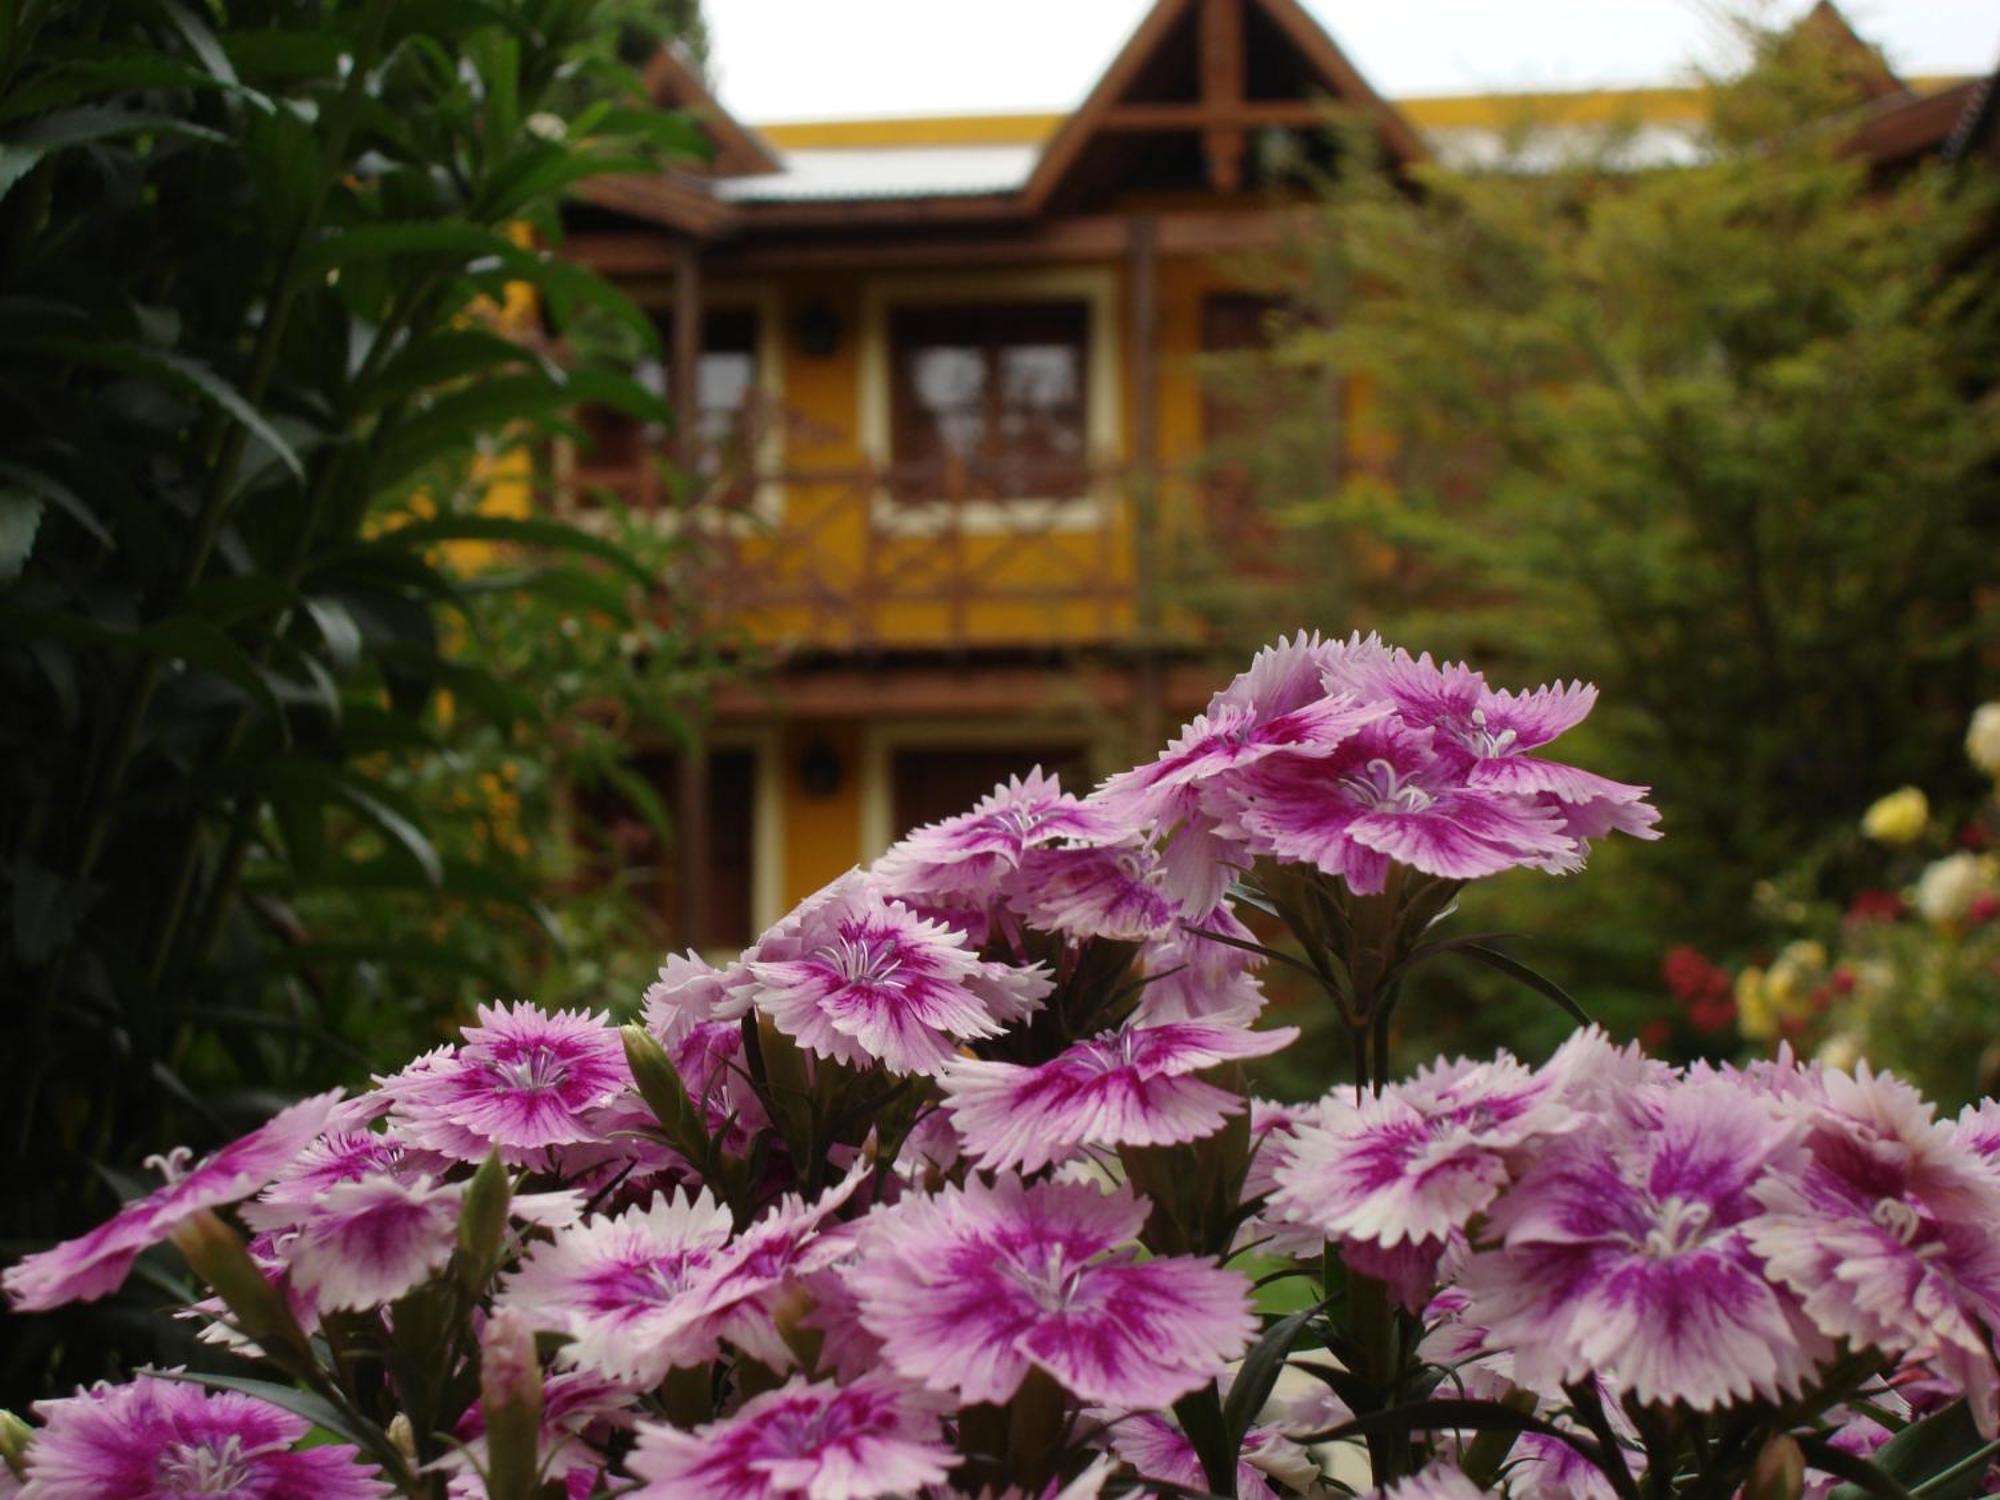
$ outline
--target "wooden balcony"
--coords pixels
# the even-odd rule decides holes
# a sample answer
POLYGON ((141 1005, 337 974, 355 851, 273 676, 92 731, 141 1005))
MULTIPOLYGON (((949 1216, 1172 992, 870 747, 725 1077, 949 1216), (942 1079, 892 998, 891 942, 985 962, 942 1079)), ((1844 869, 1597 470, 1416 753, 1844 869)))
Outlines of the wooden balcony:
POLYGON ((832 467, 717 475, 690 501, 670 497, 658 464, 643 460, 615 467, 571 466, 557 474, 571 512, 585 517, 608 496, 694 540, 692 566, 713 624, 742 631, 761 644, 784 650, 876 651, 1085 647, 1130 641, 1139 617, 1133 475, 1125 468, 1009 461, 977 473, 960 466, 832 467))

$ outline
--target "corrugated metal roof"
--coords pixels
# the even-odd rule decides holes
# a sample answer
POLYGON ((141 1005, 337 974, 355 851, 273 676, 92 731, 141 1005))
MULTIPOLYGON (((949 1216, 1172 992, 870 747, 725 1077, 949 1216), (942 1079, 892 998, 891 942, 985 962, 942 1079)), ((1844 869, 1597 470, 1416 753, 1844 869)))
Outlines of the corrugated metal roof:
POLYGON ((1458 171, 1549 172, 1573 166, 1622 171, 1695 164, 1707 155, 1702 128, 1695 124, 1648 124, 1627 130, 1592 124, 1540 125, 1524 132, 1474 127, 1433 128, 1423 133, 1441 165, 1458 171))
POLYGON ((790 150, 783 153, 783 172, 717 182, 716 191, 725 201, 745 203, 967 196, 1016 191, 1024 185, 1041 150, 1036 144, 790 150))

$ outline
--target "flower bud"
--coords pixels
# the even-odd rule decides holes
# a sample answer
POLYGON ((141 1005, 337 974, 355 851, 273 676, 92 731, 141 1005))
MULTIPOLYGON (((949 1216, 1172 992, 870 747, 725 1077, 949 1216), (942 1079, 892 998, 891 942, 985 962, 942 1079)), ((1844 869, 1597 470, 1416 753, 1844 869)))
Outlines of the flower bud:
POLYGON ((506 1169, 496 1149, 487 1157, 468 1184, 461 1206, 458 1228, 459 1272, 463 1285, 476 1296, 499 1262, 507 1227, 511 1187, 506 1169))
POLYGON ((539 1482, 539 1442, 543 1400, 541 1370, 532 1325, 520 1311, 509 1308, 494 1313, 487 1321, 481 1343, 481 1404, 486 1428, 488 1493, 491 1500, 532 1500, 539 1482))
POLYGON ((0 1408, 0 1459, 18 1480, 25 1477, 25 1460, 34 1432, 28 1423, 11 1411, 0 1408))
POLYGON ((707 1133, 681 1078, 657 1040, 641 1025, 627 1024, 619 1028, 626 1058, 638 1090, 672 1146, 698 1168, 710 1152, 707 1133))
POLYGON ((251 1258, 242 1237, 211 1210, 201 1210, 175 1228, 170 1239, 197 1275, 219 1295, 234 1317, 238 1331, 268 1354, 311 1359, 309 1341, 297 1322, 283 1292, 268 1279, 251 1258))
POLYGON ((1799 1500, 1803 1490, 1804 1458, 1798 1443, 1788 1434, 1778 1433, 1767 1440, 1754 1462, 1744 1489, 1745 1500, 1799 1500))

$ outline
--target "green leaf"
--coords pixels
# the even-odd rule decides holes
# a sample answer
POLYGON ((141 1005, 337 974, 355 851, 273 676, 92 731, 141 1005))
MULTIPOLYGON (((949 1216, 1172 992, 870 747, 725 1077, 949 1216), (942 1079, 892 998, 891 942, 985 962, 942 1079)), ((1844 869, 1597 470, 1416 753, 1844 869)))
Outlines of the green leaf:
POLYGON ((43 76, 13 89, 0 104, 0 123, 46 112, 97 94, 154 89, 222 90, 236 93, 268 110, 271 102, 258 92, 230 84, 182 60, 160 54, 130 53, 71 60, 60 63, 43 76))
POLYGON ((274 801, 281 796, 316 797, 324 803, 340 803, 358 815, 410 859, 430 889, 440 888, 444 877, 443 858, 412 820, 389 800, 389 793, 347 769, 297 757, 278 759, 261 759, 235 768, 229 779, 274 801))
POLYGON ((14 349, 123 374, 156 380, 189 391, 217 406, 254 434, 296 478, 303 478, 303 465, 292 447, 234 387, 203 362, 175 352, 144 345, 75 338, 33 336, 5 341, 14 349))
POLYGON ((220 132, 171 115, 104 106, 85 106, 45 116, 11 130, 4 144, 45 153, 135 134, 162 134, 182 136, 227 145, 229 139, 220 132))
POLYGON ((1238 1452, 1227 1434, 1222 1409, 1214 1386, 1211 1381, 1173 1403, 1173 1410, 1201 1463, 1205 1477, 1212 1491, 1221 1495, 1234 1495, 1238 1452))
POLYGON ((40 163, 46 153, 41 148, 16 145, 0 142, 0 199, 4 199, 8 192, 40 163))
POLYGON ((132 652, 193 667, 223 678, 255 700, 278 725, 283 725, 282 709, 256 663, 235 641, 208 620, 182 615, 135 629, 117 628, 67 612, 26 609, 0 610, 0 633, 28 641, 47 640, 132 652))
POLYGON ((24 488, 11 485, 0 485, 0 582, 11 582, 20 576, 32 551, 41 522, 44 508, 41 499, 24 488))
POLYGON ((1846 1482, 1832 1493, 1850 1500, 1872 1495, 1878 1500, 1913 1500, 1912 1491, 1876 1465, 1816 1437, 1799 1437, 1799 1445, 1810 1467, 1846 1482))
POLYGON ((351 613, 338 598, 324 594, 307 596, 303 603, 321 636, 336 671, 342 675, 351 675, 358 665, 363 647, 362 634, 351 613))
POLYGON ((1590 1019, 1578 1003, 1552 980, 1498 950, 1476 942, 1469 942, 1449 948, 1454 952, 1470 958, 1510 977, 1549 999, 1580 1025, 1590 1025, 1590 1019))
POLYGON ((500 233, 467 223, 426 221, 372 224, 333 231, 314 244, 303 259, 306 271, 327 271, 369 260, 408 255, 434 255, 454 258, 464 273, 489 284, 497 292, 509 280, 529 282, 545 293, 559 322, 573 303, 595 306, 632 329, 647 349, 658 349, 659 335, 650 318, 608 282, 586 268, 545 251, 523 248, 500 233))
MULTIPOLYGON (((1990 1456, 1993 1449, 1980 1434, 1963 1399, 1904 1428, 1869 1457, 1874 1468, 1911 1491, 1938 1500, 1968 1500, 1981 1493, 1984 1465, 1975 1457, 1983 1452, 1990 1456)), ((1852 1480, 1834 1491, 1830 1500, 1860 1500, 1864 1493, 1878 1493, 1852 1480)))
POLYGON ((471 449, 482 435, 495 434, 518 422, 546 428, 569 429, 566 417, 573 400, 560 383, 539 372, 490 377, 442 394, 421 411, 393 429, 390 436, 378 445, 374 470, 375 482, 387 490, 441 455, 471 449))
POLYGON ((180 0, 156 0, 189 47, 212 76, 221 83, 235 85, 238 80, 232 63, 206 20, 192 11, 180 0))
POLYGON ((384 532, 376 539, 377 543, 407 547, 425 547, 448 541, 481 540, 578 552, 596 557, 626 572, 636 582, 650 589, 657 581, 644 564, 616 543, 562 522, 543 519, 469 515, 416 521, 384 532))
POLYGON ((518 342, 478 328, 444 331, 416 341, 390 359, 376 377, 354 392, 358 410, 372 412, 406 397, 463 379, 527 363, 534 355, 518 342))
POLYGON ((1232 1452, 1236 1451, 1272 1392, 1295 1342, 1313 1318, 1321 1314, 1332 1303, 1330 1299, 1282 1318, 1266 1330, 1245 1357, 1232 1384, 1222 1412, 1222 1425, 1232 1452))
POLYGON ((502 219, 521 211, 530 204, 560 192, 581 181, 614 174, 643 174, 659 170, 656 162, 645 156, 580 151, 551 142, 534 142, 534 148, 522 148, 500 165, 488 180, 475 211, 485 218, 502 219))
POLYGON ((116 540, 99 519, 71 488, 46 473, 15 462, 0 459, 0 480, 6 480, 60 509, 108 550, 116 550, 116 540))

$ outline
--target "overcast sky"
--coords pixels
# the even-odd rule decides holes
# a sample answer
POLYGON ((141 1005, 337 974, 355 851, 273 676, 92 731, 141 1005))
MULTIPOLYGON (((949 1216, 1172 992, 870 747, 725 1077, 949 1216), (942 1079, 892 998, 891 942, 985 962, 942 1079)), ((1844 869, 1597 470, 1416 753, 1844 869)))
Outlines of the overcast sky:
MULTIPOLYGON (((1078 102, 1142 15, 1148 0, 703 0, 713 39, 711 64, 724 106, 751 122, 1066 109, 1078 102)), ((1715 56, 1719 32, 1710 0, 1304 0, 1372 82, 1390 96, 1673 82, 1691 59, 1715 56)), ((1844 0, 1848 16, 1905 73, 1969 73, 1989 70, 2000 55, 2000 5, 1993 0, 1844 0)), ((1773 14, 1789 17, 1808 8, 1801 0, 1773 0, 1773 14)))

